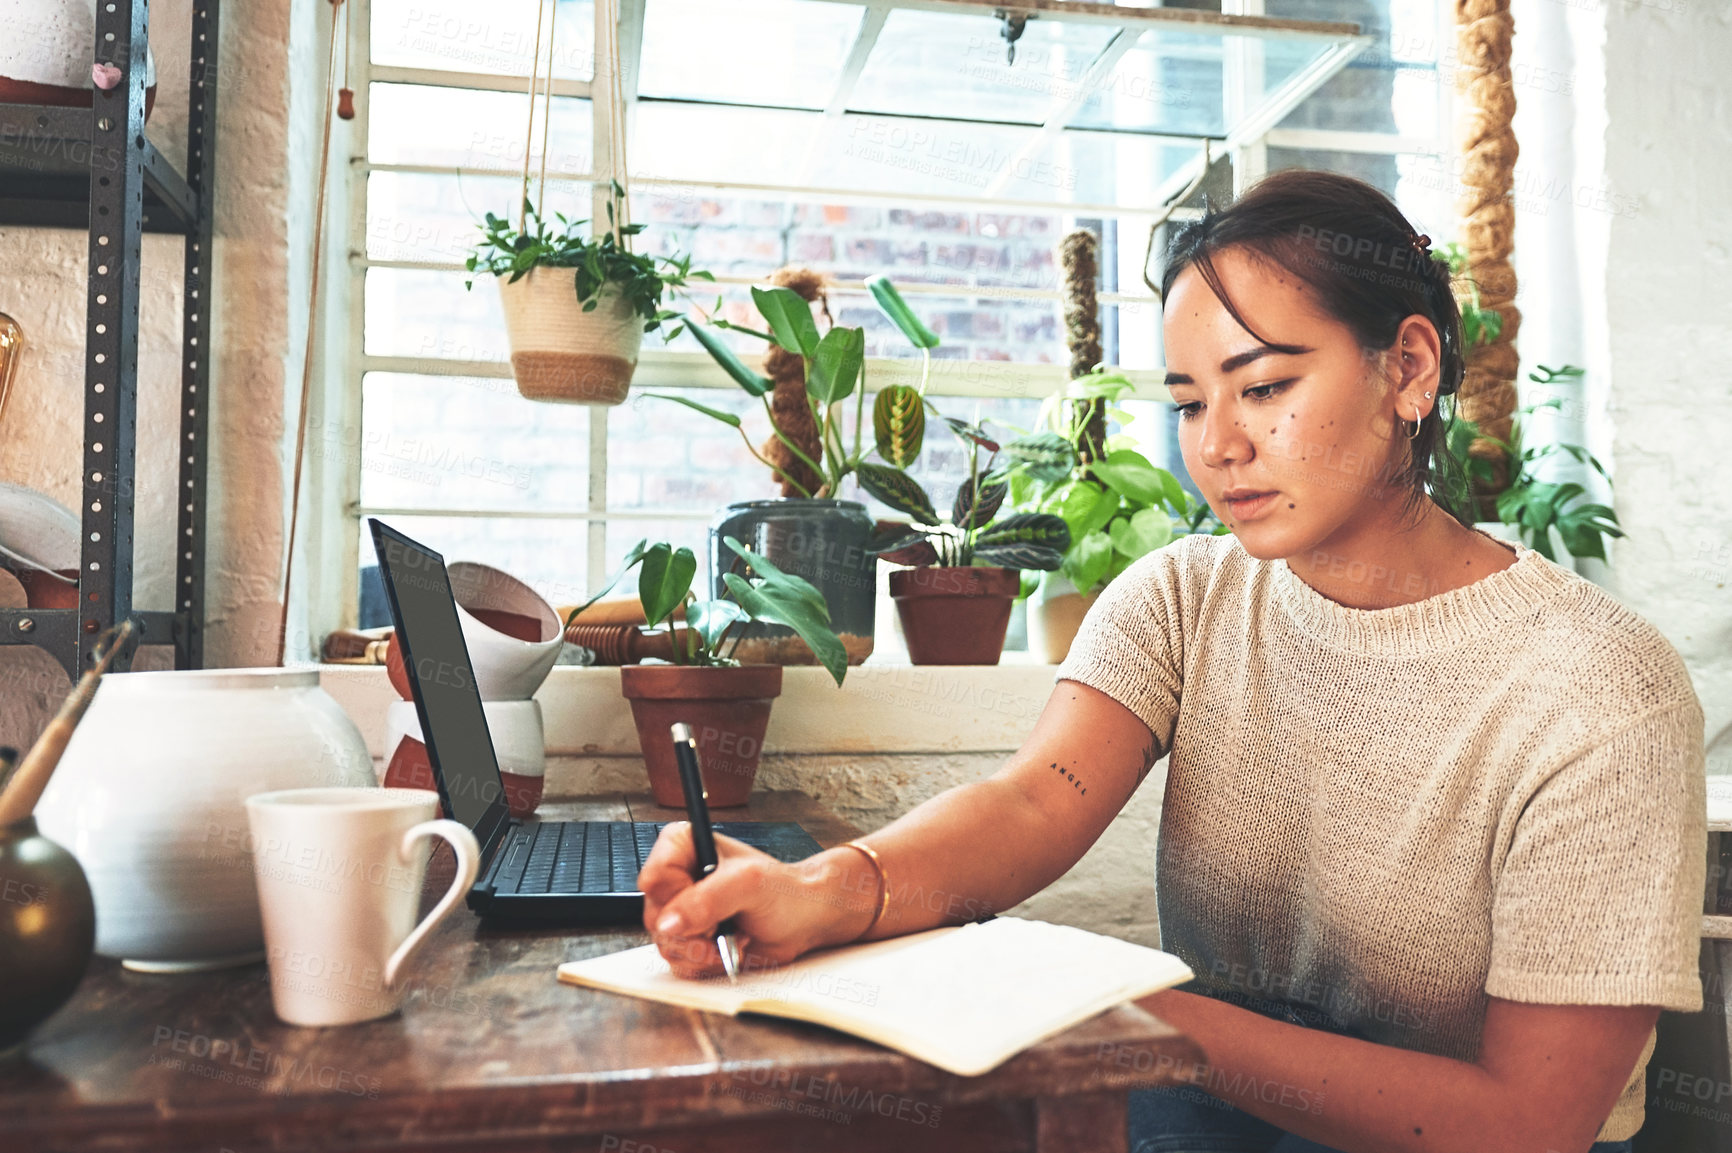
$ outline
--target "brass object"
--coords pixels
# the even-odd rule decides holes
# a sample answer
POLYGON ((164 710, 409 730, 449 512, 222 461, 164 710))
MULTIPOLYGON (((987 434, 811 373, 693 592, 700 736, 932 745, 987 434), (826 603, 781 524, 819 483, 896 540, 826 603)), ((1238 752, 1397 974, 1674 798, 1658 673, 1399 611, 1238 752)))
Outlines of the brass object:
POLYGON ((93 953, 95 934, 95 910, 89 885, 79 862, 64 848, 39 833, 34 816, 0 827, 0 1055, 22 1045, 31 1031, 70 999, 83 977, 93 953))
POLYGON ((4 313, 0 313, 0 417, 2 419, 13 380, 23 356, 25 342, 23 330, 15 320, 4 313))

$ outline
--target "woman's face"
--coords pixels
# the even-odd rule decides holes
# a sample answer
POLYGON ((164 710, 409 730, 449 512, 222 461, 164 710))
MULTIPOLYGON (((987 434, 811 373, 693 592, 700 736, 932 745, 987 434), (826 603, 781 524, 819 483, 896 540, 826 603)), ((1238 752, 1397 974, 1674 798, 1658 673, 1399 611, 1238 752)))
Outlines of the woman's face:
POLYGON ((1434 402, 1422 394, 1436 391, 1438 346, 1435 327, 1417 315, 1403 320, 1392 353, 1367 358, 1350 330, 1318 307, 1314 290, 1285 270, 1242 248, 1217 253, 1213 261, 1223 287, 1249 325, 1281 351, 1261 343, 1236 322, 1193 265, 1179 274, 1167 296, 1163 319, 1169 390, 1179 411, 1178 436, 1186 468, 1217 516, 1233 531, 1247 552, 1261 559, 1285 558, 1323 545, 1345 552, 1361 532, 1384 531, 1399 519, 1404 491, 1387 488, 1386 478, 1407 459, 1395 437, 1410 429, 1415 412, 1430 413, 1434 402), (1240 491, 1274 494, 1251 500, 1235 500, 1240 491))

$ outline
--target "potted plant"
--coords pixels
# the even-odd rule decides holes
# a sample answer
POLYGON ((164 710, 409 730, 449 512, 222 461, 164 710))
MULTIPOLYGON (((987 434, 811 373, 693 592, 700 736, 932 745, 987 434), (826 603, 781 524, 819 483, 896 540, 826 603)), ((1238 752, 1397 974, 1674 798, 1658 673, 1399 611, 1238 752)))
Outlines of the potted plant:
MULTIPOLYGON (((979 426, 946 417, 945 422, 968 448, 969 475, 959 488, 948 523, 936 511, 925 489, 901 468, 863 462, 857 467, 861 487, 888 506, 911 517, 912 524, 883 526, 873 550, 891 562, 911 566, 891 571, 889 584, 907 642, 911 661, 917 665, 998 664, 1013 603, 1020 592, 1022 570, 1058 569, 1071 539, 1064 519, 1049 513, 1019 513, 995 520, 1009 490, 1007 475, 992 468, 1002 447, 979 426), (990 454, 983 474, 979 455, 983 448, 990 454)), ((1020 445, 1017 454, 1039 452, 1040 445, 1020 445)), ((901 459, 906 454, 894 450, 885 456, 901 459)))
POLYGON ((710 805, 718 807, 745 805, 757 771, 773 699, 781 692, 782 666, 743 663, 736 654, 741 626, 757 620, 784 624, 802 637, 840 687, 847 669, 845 649, 830 626, 824 598, 815 587, 730 538, 725 542, 747 570, 723 574, 727 596, 690 604, 697 562, 691 549, 640 540, 602 590, 568 616, 567 623, 610 591, 633 566, 639 566, 639 596, 649 628, 664 629, 673 637, 672 662, 621 666, 622 693, 630 702, 653 793, 659 804, 678 807, 685 803, 668 729, 675 722, 688 723, 697 737, 710 805), (675 628, 675 616, 683 616, 683 627, 675 628))
POLYGON ((1049 397, 1037 418, 1035 433, 1006 445, 1017 461, 1008 471, 1010 506, 1018 511, 1050 513, 1063 519, 1070 533, 1062 564, 1041 579, 1025 573, 1023 593, 1029 596, 1029 647, 1049 663, 1063 661, 1085 614, 1103 588, 1140 557, 1182 535, 1199 532, 1226 533, 1206 503, 1191 495, 1171 473, 1154 465, 1132 446, 1133 438, 1120 433, 1083 452, 1083 439, 1095 435, 1097 400, 1104 414, 1127 424, 1132 414, 1110 406, 1135 387, 1123 374, 1098 370, 1072 381, 1066 392, 1049 397))
MULTIPOLYGON (((738 562, 722 543, 730 536, 742 538, 780 568, 804 577, 822 592, 850 663, 860 663, 873 651, 877 579, 875 556, 868 551, 875 523, 862 502, 842 499, 843 484, 874 454, 891 467, 903 468, 919 454, 927 403, 924 394, 936 336, 917 319, 888 279, 873 276, 866 282, 880 307, 924 358, 920 385, 891 385, 879 391, 873 402, 868 443, 863 328, 834 325, 821 333, 811 307, 817 301, 828 316, 821 275, 798 269, 783 269, 772 284, 750 290, 763 328, 721 319, 719 298, 707 322, 688 320, 690 331, 737 385, 762 404, 771 436, 759 447, 745 431, 741 418, 676 395, 650 394, 681 403, 733 427, 782 488, 782 498, 738 502, 721 511, 709 531, 713 594, 724 593, 723 576, 738 562), (765 341, 764 373, 748 365, 722 340, 720 328, 765 341), (853 400, 852 428, 848 429, 848 401, 853 400)), ((738 648, 742 659, 782 664, 809 663, 816 658, 796 631, 767 621, 747 624, 738 648)))
MULTIPOLYGON (((1491 483, 1501 464, 1511 483, 1495 498, 1496 521, 1481 520, 1480 526, 1498 535, 1516 538, 1550 560, 1558 560, 1552 542, 1553 528, 1570 556, 1607 560, 1603 537, 1623 537, 1615 511, 1606 505, 1581 500, 1587 491, 1579 482, 1544 482, 1534 475, 1534 463, 1561 451, 1587 464, 1612 483, 1603 466, 1579 444, 1548 444, 1539 447, 1525 446, 1520 420, 1514 418, 1509 442, 1484 433, 1473 421, 1458 415, 1446 437, 1445 449, 1462 464, 1467 488, 1452 495, 1457 507, 1476 499, 1478 487, 1491 483), (1501 461, 1469 455, 1469 447, 1477 438, 1491 441, 1502 455, 1501 461)), ((1555 368, 1541 365, 1528 379, 1541 386, 1579 382, 1586 370, 1569 364, 1555 368)), ((1562 405, 1558 397, 1515 409, 1516 416, 1562 405)), ((1484 510, 1479 501, 1473 513, 1477 519, 1484 510)))
MULTIPOLYGON (((607 207, 608 229, 598 237, 581 231, 590 220, 572 220, 555 213, 555 223, 547 223, 525 195, 517 227, 489 212, 481 225, 482 236, 466 261, 471 289, 479 273, 491 274, 498 288, 507 328, 513 372, 520 394, 529 399, 554 402, 616 405, 625 401, 644 335, 681 315, 663 306, 663 293, 684 288, 690 280, 713 280, 711 273, 690 269, 690 257, 658 257, 631 252, 629 238, 643 231, 643 224, 620 224, 618 208, 625 190, 615 181, 607 207)), ((681 332, 677 324, 663 336, 669 341, 681 332)))

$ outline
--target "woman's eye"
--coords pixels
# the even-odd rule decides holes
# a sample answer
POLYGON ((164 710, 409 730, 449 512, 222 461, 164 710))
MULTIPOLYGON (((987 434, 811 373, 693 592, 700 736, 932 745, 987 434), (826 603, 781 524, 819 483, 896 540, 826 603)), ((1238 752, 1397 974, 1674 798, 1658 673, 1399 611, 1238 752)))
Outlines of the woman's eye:
POLYGON ((1289 379, 1256 386, 1246 390, 1246 395, 1256 395, 1256 399, 1263 400, 1268 399, 1285 390, 1293 381, 1289 379))
POLYGON ((1196 402, 1192 402, 1187 404, 1173 406, 1172 411, 1178 414, 1181 420, 1189 419, 1194 416, 1198 406, 1196 402))

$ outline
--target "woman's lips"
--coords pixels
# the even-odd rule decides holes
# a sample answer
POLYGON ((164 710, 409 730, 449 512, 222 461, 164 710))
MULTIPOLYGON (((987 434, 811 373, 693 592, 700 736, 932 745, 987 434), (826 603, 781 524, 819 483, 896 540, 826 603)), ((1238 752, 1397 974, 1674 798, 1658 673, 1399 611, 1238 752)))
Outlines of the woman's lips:
POLYGON ((1229 509, 1237 519, 1243 520, 1253 518, 1272 504, 1277 493, 1273 491, 1255 496, 1227 502, 1229 509))

